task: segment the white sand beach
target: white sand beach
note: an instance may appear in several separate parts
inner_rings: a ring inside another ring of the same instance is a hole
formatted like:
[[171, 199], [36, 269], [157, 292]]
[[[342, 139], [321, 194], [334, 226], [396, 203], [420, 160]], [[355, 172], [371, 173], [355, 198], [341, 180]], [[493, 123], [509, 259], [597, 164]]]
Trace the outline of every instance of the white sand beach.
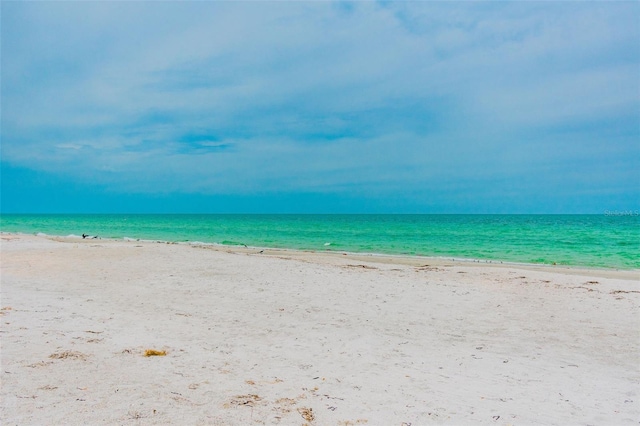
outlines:
[[[86, 240], [3, 234], [1, 238], [1, 424], [8, 425], [72, 424], [361, 425], [487, 424], [492, 425], [619, 425], [640, 423], [640, 279], [638, 272], [593, 270], [454, 262], [441, 259], [395, 258], [272, 250], [201, 247], [133, 241]], [[167, 352], [165, 356], [143, 356], [147, 349]]]

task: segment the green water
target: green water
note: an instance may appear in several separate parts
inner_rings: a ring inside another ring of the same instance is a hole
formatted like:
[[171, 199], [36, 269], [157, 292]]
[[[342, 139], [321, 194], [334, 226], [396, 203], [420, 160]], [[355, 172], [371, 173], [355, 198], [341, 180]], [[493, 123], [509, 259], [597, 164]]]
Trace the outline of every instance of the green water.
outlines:
[[183, 242], [196, 242], [264, 247], [404, 255], [445, 257], [514, 262], [626, 269], [640, 269], [640, 215], [631, 214], [618, 216], [610, 215], [1, 215], [0, 220], [0, 232], [43, 233], [50, 235], [97, 235], [103, 238], [126, 238]]

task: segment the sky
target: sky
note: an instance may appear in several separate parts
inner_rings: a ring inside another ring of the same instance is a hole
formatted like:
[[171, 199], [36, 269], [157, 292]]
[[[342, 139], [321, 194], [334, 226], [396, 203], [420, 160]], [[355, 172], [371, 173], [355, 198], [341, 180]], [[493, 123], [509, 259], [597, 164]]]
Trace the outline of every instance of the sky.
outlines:
[[595, 213], [640, 210], [640, 2], [302, 2], [25, 2], [1, 1], [1, 213]]

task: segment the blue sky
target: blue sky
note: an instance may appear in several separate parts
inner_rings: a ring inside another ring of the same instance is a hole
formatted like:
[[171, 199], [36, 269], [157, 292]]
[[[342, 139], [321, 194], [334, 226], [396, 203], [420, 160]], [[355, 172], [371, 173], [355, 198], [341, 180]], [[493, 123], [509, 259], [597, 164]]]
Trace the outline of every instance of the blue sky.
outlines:
[[640, 2], [15, 2], [1, 2], [2, 69], [1, 104], [2, 212], [52, 212], [449, 213], [589, 213], [640, 208]]

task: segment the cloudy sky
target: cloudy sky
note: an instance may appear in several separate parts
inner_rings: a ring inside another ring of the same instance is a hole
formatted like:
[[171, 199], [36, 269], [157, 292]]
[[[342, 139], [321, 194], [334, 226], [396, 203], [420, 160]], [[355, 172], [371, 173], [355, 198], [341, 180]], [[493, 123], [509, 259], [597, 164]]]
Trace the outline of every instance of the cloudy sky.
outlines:
[[588, 213], [640, 209], [640, 2], [17, 2], [1, 2], [2, 212], [84, 212], [551, 213]]

